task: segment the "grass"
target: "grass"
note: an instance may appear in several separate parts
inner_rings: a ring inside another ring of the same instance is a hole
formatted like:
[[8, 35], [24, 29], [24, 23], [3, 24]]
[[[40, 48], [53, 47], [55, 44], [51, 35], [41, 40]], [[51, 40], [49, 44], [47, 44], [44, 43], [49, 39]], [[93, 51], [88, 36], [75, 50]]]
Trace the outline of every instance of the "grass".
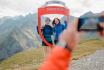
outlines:
[[[36, 48], [32, 48], [28, 50], [27, 51], [21, 52], [5, 60], [0, 63], [0, 70], [37, 70], [42, 62], [44, 57], [44, 56], [43, 52], [44, 54], [43, 48], [34, 49]], [[74, 51], [73, 54], [73, 60], [75, 60], [87, 55], [94, 53], [96, 50], [104, 49], [104, 42], [100, 40], [91, 40], [87, 41], [82, 41]]]
[[27, 51], [22, 52], [15, 55], [11, 57], [6, 60], [3, 61], [0, 65], [0, 70], [16, 70], [14, 69], [21, 70], [36, 70], [39, 66], [41, 62], [42, 62], [44, 57], [43, 54], [43, 48], [37, 48], [39, 49], [32, 48]]
[[100, 40], [90, 40], [88, 41], [84, 42], [86, 41], [81, 42], [78, 46], [74, 51], [73, 55], [73, 59], [78, 59], [82, 57], [93, 53], [97, 50], [99, 50], [104, 49], [104, 41]]

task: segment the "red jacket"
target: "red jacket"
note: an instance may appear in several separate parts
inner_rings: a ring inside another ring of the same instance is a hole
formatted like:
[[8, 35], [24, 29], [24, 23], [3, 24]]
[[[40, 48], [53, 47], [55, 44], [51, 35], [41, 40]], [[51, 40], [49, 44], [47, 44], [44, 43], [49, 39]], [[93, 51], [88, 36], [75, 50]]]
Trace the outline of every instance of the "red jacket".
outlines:
[[41, 66], [39, 70], [68, 70], [68, 67], [71, 60], [71, 55], [72, 57], [71, 53], [71, 51], [70, 53], [67, 49], [60, 47], [57, 47], [53, 48], [53, 49], [51, 53], [51, 55], [49, 55], [49, 56], [44, 62]]

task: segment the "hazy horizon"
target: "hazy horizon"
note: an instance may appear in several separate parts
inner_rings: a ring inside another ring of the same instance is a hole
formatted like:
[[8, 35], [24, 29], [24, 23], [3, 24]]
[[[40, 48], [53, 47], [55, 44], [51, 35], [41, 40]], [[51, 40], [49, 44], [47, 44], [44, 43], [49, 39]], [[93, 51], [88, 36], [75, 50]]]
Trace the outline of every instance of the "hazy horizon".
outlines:
[[[43, 5], [44, 5], [45, 1], [46, 2], [51, 0], [21, 0], [23, 1], [19, 0], [0, 0], [0, 18], [6, 16], [12, 16], [25, 15], [31, 13], [37, 13], [37, 9]], [[70, 14], [73, 16], [78, 17], [86, 12], [91, 11], [95, 13], [100, 13], [98, 12], [104, 11], [103, 4], [104, 4], [104, 0], [86, 0], [88, 1], [84, 0], [66, 0], [62, 1], [64, 0], [58, 0], [61, 1], [65, 2], [67, 7], [70, 9]]]

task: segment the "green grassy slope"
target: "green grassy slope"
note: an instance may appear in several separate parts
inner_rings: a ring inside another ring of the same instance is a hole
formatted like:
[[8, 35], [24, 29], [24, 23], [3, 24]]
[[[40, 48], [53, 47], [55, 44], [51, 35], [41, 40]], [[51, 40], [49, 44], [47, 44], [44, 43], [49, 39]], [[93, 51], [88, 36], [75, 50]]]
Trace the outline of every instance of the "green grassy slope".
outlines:
[[74, 51], [73, 55], [73, 59], [77, 59], [82, 57], [93, 53], [97, 50], [99, 50], [104, 49], [104, 41], [95, 39], [95, 40], [82, 41], [77, 47]]
[[32, 48], [27, 51], [22, 52], [15, 55], [11, 57], [6, 60], [5, 60], [1, 63], [0, 64], [0, 70], [16, 70], [14, 69], [19, 70], [33, 70], [38, 68], [40, 64], [43, 60], [44, 57], [43, 52], [43, 48], [36, 49]]
[[[40, 65], [42, 62], [44, 57], [44, 53], [43, 48], [40, 48], [36, 49], [32, 48], [27, 51], [22, 52], [15, 55], [0, 63], [0, 70], [37, 70]], [[104, 49], [104, 42], [100, 40], [91, 40], [87, 41], [82, 41], [78, 46], [73, 53], [73, 60], [77, 59], [82, 57], [93, 53], [97, 50]]]

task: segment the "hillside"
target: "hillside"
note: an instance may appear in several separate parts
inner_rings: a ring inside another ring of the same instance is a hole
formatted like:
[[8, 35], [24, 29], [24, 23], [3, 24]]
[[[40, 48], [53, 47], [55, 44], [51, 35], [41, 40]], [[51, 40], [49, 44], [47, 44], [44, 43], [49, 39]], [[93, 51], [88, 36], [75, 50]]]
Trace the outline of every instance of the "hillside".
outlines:
[[29, 14], [25, 16], [18, 16], [11, 18], [12, 17], [4, 18], [0, 19], [0, 24], [1, 22], [0, 27], [0, 61], [5, 59], [13, 55], [14, 54], [22, 51], [32, 47], [36, 47], [37, 46], [36, 42], [40, 40], [38, 36], [36, 28], [37, 24], [37, 20], [35, 19], [37, 19], [37, 15], [35, 14]]
[[[13, 56], [12, 57], [7, 59], [8, 60], [4, 60], [1, 64], [0, 62], [0, 67], [1, 69], [0, 70], [37, 70], [37, 69], [40, 65], [43, 60], [44, 55], [43, 48], [37, 48], [39, 49], [32, 48], [28, 50], [17, 54]], [[97, 50], [104, 49], [104, 42], [101, 40], [88, 40], [90, 41], [83, 42], [80, 44], [78, 46], [75, 50], [73, 54], [73, 60], [76, 60], [81, 59], [81, 58], [90, 54], [92, 54]]]

